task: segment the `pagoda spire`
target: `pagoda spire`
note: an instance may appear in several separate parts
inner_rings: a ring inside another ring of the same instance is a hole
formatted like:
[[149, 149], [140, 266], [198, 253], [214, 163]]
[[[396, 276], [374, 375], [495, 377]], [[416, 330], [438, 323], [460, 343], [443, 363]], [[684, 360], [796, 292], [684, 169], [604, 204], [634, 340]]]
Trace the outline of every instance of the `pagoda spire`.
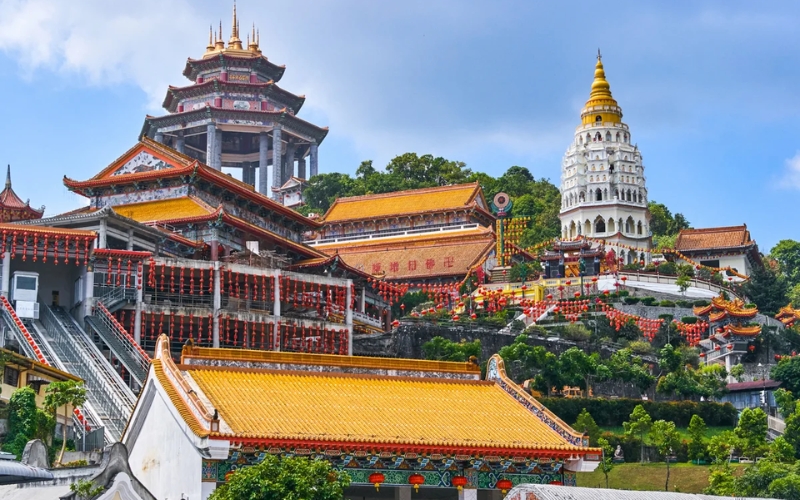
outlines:
[[213, 26], [209, 24], [209, 33], [208, 44], [206, 48], [206, 54], [213, 52], [215, 48], [213, 36]]
[[8, 164], [7, 167], [7, 173], [5, 187], [6, 189], [10, 189], [11, 187], [11, 181], [10, 168], [10, 164]]
[[226, 47], [225, 46], [222, 35], [222, 23], [220, 20], [219, 27], [219, 31], [215, 40], [215, 50], [222, 50]]
[[239, 37], [239, 26], [237, 18], [236, 4], [234, 0], [233, 7], [232, 30], [232, 34], [230, 40], [229, 38], [228, 46], [230, 49], [241, 50], [243, 49], [241, 40]]

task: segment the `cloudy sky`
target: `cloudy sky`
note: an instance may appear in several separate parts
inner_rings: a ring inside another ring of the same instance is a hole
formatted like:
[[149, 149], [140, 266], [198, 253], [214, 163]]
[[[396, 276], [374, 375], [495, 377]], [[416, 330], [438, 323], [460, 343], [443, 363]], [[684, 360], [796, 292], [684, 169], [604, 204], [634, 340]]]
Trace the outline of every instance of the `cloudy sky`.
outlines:
[[[558, 184], [560, 160], [570, 140], [589, 92], [597, 48], [602, 49], [608, 79], [644, 158], [650, 198], [686, 215], [696, 228], [746, 223], [765, 253], [780, 239], [800, 239], [798, 196], [800, 189], [800, 142], [792, 131], [800, 113], [797, 94], [800, 71], [800, 3], [793, 1], [753, 2], [721, 1], [602, 1], [406, 0], [402, 2], [359, 0], [238, 0], [242, 29], [254, 22], [260, 30], [262, 51], [271, 61], [288, 66], [280, 86], [308, 98], [299, 116], [332, 130], [320, 148], [320, 172], [353, 172], [361, 160], [372, 159], [377, 166], [404, 152], [428, 153], [466, 162], [472, 169], [497, 175], [516, 164]], [[222, 20], [225, 39], [230, 35], [230, 3], [205, 0], [0, 0], [0, 90], [3, 118], [0, 122], [0, 164], [11, 163], [16, 192], [52, 215], [78, 206], [82, 201], [62, 187], [61, 177], [87, 179], [135, 144], [146, 114], [158, 115], [168, 85], [187, 85], [181, 74], [186, 58], [202, 56], [210, 27]]]

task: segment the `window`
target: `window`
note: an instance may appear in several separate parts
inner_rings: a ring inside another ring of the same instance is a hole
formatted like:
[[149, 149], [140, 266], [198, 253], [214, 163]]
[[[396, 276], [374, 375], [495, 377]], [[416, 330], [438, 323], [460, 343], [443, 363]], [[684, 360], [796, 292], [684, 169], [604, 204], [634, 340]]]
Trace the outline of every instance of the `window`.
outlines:
[[597, 115], [595, 119], [595, 122], [602, 122], [602, 117], [601, 115]]
[[3, 379], [3, 384], [9, 385], [13, 387], [17, 387], [19, 382], [19, 377], [20, 373], [19, 370], [7, 366], [4, 368]]
[[720, 262], [717, 258], [717, 260], [701, 260], [700, 263], [701, 266], [711, 267], [715, 268], [719, 268], [720, 266]]
[[606, 228], [604, 220], [600, 219], [598, 219], [595, 224], [595, 232], [598, 233], [604, 233], [606, 232]]
[[16, 276], [16, 288], [24, 290], [36, 290], [36, 286], [37, 280], [35, 277], [21, 276]]

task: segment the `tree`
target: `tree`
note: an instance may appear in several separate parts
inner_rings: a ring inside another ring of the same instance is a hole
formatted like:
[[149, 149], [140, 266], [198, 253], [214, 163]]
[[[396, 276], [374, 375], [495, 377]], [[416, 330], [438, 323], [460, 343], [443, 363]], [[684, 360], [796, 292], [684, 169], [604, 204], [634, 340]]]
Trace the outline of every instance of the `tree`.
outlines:
[[731, 367], [730, 375], [735, 378], [738, 382], [742, 382], [745, 371], [744, 366], [740, 363]]
[[763, 314], [772, 316], [778, 312], [780, 308], [785, 306], [788, 301], [787, 295], [788, 291], [787, 281], [783, 276], [766, 263], [762, 266], [755, 266], [749, 277], [749, 280], [744, 283], [743, 290], [750, 300], [758, 306], [758, 308]]
[[767, 419], [767, 415], [759, 408], [753, 409], [749, 408], [745, 408], [740, 415], [738, 424], [734, 432], [742, 441], [743, 451], [749, 458], [754, 459], [766, 448], [766, 438], [768, 430]]
[[691, 277], [682, 274], [677, 278], [675, 283], [678, 287], [681, 294], [685, 296], [685, 293], [691, 285]]
[[648, 208], [651, 214], [650, 228], [654, 236], [660, 236], [675, 235], [683, 229], [687, 229], [691, 226], [689, 222], [681, 213], [676, 213], [674, 217], [669, 209], [663, 204], [651, 200], [648, 204]]
[[586, 397], [590, 397], [591, 393], [591, 380], [595, 377], [603, 381], [610, 376], [610, 370], [602, 364], [598, 353], [587, 354], [581, 349], [577, 347], [572, 347], [560, 355], [559, 359], [563, 375], [566, 379], [567, 384], [583, 386]]
[[706, 450], [705, 434], [706, 430], [706, 425], [703, 418], [696, 414], [692, 416], [688, 429], [688, 433], [690, 437], [690, 441], [688, 447], [688, 455], [691, 460], [699, 461], [704, 458]]
[[788, 442], [784, 436], [777, 436], [769, 446], [769, 449], [767, 459], [779, 463], [794, 464], [796, 460], [795, 457], [795, 451], [792, 445]]
[[638, 404], [629, 416], [629, 421], [623, 423], [624, 431], [626, 435], [633, 436], [638, 436], [640, 440], [640, 462], [645, 463], [645, 456], [644, 452], [645, 446], [645, 437], [652, 425], [652, 419], [641, 404]]
[[792, 307], [796, 309], [800, 309], [800, 284], [796, 284], [790, 288], [788, 293], [788, 297], [791, 302]]
[[786, 420], [795, 410], [796, 406], [796, 402], [792, 393], [783, 388], [779, 388], [773, 393], [777, 406], [782, 417]]
[[772, 497], [790, 500], [800, 500], [800, 475], [791, 472], [790, 474], [777, 478], [770, 483], [768, 492]]
[[303, 194], [304, 198], [307, 204], [323, 213], [327, 211], [337, 198], [364, 194], [363, 190], [359, 189], [360, 185], [346, 174], [336, 173], [318, 174], [309, 180]]
[[627, 348], [623, 348], [613, 353], [609, 359], [605, 363], [611, 373], [610, 378], [620, 380], [624, 382], [633, 383], [642, 393], [646, 393], [655, 381], [655, 377], [650, 372], [649, 366], [643, 362], [641, 357], [634, 355], [631, 349]]
[[573, 424], [573, 429], [579, 432], [582, 432], [588, 436], [590, 441], [589, 440], [591, 446], [595, 446], [599, 443], [598, 439], [602, 430], [600, 428], [596, 423], [594, 419], [588, 411], [584, 407], [578, 416], [574, 425]]
[[471, 357], [480, 358], [481, 352], [481, 343], [479, 339], [469, 342], [463, 339], [459, 342], [454, 342], [437, 336], [422, 345], [422, 350], [426, 360], [451, 361], [461, 362], [468, 361]]
[[729, 431], [724, 431], [714, 436], [710, 439], [707, 451], [712, 458], [715, 464], [727, 463], [735, 450], [741, 448], [741, 441], [733, 431], [727, 430]]
[[770, 257], [778, 263], [780, 272], [785, 278], [790, 288], [800, 284], [800, 242], [788, 239], [779, 241], [770, 251]]
[[597, 441], [597, 446], [603, 450], [603, 456], [600, 465], [601, 472], [604, 473], [606, 488], [609, 488], [609, 481], [608, 476], [614, 466], [613, 459], [613, 449], [607, 440], [601, 437]]
[[106, 489], [101, 485], [95, 485], [94, 482], [88, 479], [79, 479], [70, 485], [70, 491], [74, 492], [79, 500], [89, 500], [99, 495]]
[[[795, 449], [795, 456], [800, 457], [800, 411], [796, 410], [785, 419], [785, 427], [783, 436], [787, 442]], [[799, 402], [797, 406], [800, 406]]]
[[709, 486], [702, 491], [707, 495], [730, 496], [735, 496], [735, 483], [732, 471], [727, 461], [714, 465], [710, 468], [709, 481]]
[[8, 405], [8, 431], [3, 444], [3, 450], [16, 454], [20, 458], [27, 442], [32, 439], [36, 431], [37, 410], [35, 398], [36, 394], [31, 387], [24, 387], [15, 390], [10, 397]]
[[299, 500], [342, 500], [345, 488], [350, 485], [350, 478], [347, 473], [334, 470], [328, 461], [297, 457], [285, 458], [268, 454], [260, 464], [238, 469], [228, 482], [216, 489], [208, 500], [282, 500], [286, 499]]
[[652, 427], [650, 432], [651, 440], [661, 456], [665, 457], [667, 468], [665, 487], [665, 491], [669, 491], [668, 488], [670, 473], [670, 459], [674, 450], [680, 443], [679, 435], [675, 427], [675, 423], [662, 420], [658, 420], [652, 424]]
[[786, 356], [781, 358], [777, 365], [773, 366], [770, 376], [773, 380], [781, 381], [782, 388], [794, 394], [800, 393], [800, 357], [793, 356], [791, 357]]
[[66, 448], [67, 436], [67, 424], [69, 421], [69, 406], [77, 408], [83, 405], [86, 400], [86, 390], [82, 383], [71, 380], [55, 382], [48, 385], [45, 398], [44, 405], [47, 409], [55, 414], [58, 408], [64, 408], [64, 424], [62, 427], [62, 447], [56, 463], [60, 465]]

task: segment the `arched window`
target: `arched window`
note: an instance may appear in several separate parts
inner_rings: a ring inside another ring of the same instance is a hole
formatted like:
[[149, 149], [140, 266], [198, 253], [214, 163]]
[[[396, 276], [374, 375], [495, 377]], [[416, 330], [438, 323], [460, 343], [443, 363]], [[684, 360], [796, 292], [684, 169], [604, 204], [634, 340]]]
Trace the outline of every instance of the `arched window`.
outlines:
[[569, 229], [569, 236], [567, 236], [571, 239], [575, 238], [576, 234], [576, 226], [574, 221], [573, 220], [570, 224]]
[[588, 133], [587, 132], [586, 138], [586, 142], [587, 144], [591, 142], [591, 135]]
[[594, 178], [595, 177], [591, 176], [590, 175], [589, 182], [594, 182]]
[[632, 201], [631, 196], [631, 192], [629, 189], [627, 192], [627, 201]]
[[584, 223], [584, 235], [588, 236], [591, 234], [591, 230], [592, 226], [591, 222], [587, 219]]
[[625, 134], [624, 135], [624, 139], [626, 143], [629, 143], [629, 137], [627, 133]]
[[579, 143], [582, 144], [583, 144], [583, 137], [581, 137], [583, 136], [579, 137]]
[[606, 232], [606, 225], [604, 220], [600, 217], [597, 218], [595, 222], [595, 233], [597, 234], [601, 234]]
[[601, 132], [597, 132], [595, 136], [595, 141], [602, 141], [602, 137], [600, 133]]
[[643, 233], [643, 226], [641, 221], [640, 220], [637, 224], [637, 233], [638, 235], [642, 235]]
[[619, 199], [619, 190], [617, 189], [615, 189], [615, 196], [614, 194], [615, 199]]
[[634, 231], [634, 225], [635, 227], [634, 221], [631, 216], [626, 220], [625, 225], [625, 232], [631, 235]]
[[586, 193], [582, 192], [579, 194], [579, 198], [578, 201], [581, 202], [585, 201], [585, 194]]
[[[607, 200], [608, 198], [608, 190], [606, 187], [603, 191], [603, 199]], [[603, 178], [604, 182], [605, 180], [605, 175]]]
[[641, 192], [638, 192], [638, 202], [641, 203], [642, 203], [642, 196]]
[[599, 123], [602, 122], [602, 117], [601, 115], [597, 115], [595, 118], [595, 122]]
[[602, 201], [602, 193], [600, 188], [597, 188], [595, 194], [596, 195], [595, 197], [596, 201]]
[[605, 138], [606, 141], [609, 142], [611, 141], [611, 133], [609, 132], [607, 132]]
[[610, 218], [608, 222], [608, 232], [613, 234], [614, 233], [616, 232], [615, 226], [615, 222], [613, 218]]
[[615, 141], [618, 142], [620, 142], [620, 134], [621, 133], [617, 132], [615, 137]]

